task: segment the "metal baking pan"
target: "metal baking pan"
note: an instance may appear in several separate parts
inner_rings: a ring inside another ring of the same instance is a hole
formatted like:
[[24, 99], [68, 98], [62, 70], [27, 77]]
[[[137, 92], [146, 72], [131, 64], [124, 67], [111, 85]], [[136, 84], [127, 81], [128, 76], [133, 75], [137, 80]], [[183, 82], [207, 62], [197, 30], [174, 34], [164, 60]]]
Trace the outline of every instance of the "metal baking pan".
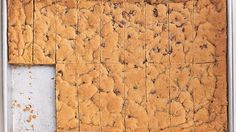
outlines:
[[[10, 132], [14, 131], [21, 132], [27, 131], [26, 128], [29, 131], [44, 131], [46, 130], [51, 131], [55, 131], [55, 101], [54, 97], [55, 91], [54, 80], [55, 68], [48, 66], [42, 66], [24, 67], [12, 66], [8, 64], [7, 41], [7, 0], [2, 0], [0, 4], [1, 10], [1, 33], [0, 38], [1, 42], [0, 51], [1, 55], [0, 64], [1, 69], [0, 70], [0, 95], [3, 95], [1, 100], [0, 98], [0, 105], [3, 107], [0, 107], [0, 132]], [[236, 70], [234, 70], [234, 66], [236, 69], [236, 46], [232, 45], [236, 43], [236, 0], [228, 0], [228, 103], [229, 101], [228, 110], [228, 127], [230, 132], [236, 131], [236, 118], [234, 102], [236, 102], [236, 97], [233, 96], [236, 94], [234, 79], [236, 78]], [[43, 96], [44, 100], [41, 100], [40, 96]], [[43, 73], [47, 72], [47, 75], [43, 75]], [[30, 115], [36, 115], [36, 118]], [[20, 112], [23, 110], [25, 112]], [[31, 114], [31, 109], [33, 111]], [[50, 121], [48, 120], [50, 117]]]
[[3, 96], [3, 108], [3, 116], [1, 121], [4, 121], [4, 127], [0, 127], [0, 129], [3, 128], [0, 132], [24, 132], [28, 131], [49, 132], [53, 132], [56, 130], [55, 111], [55, 68], [52, 66], [14, 66], [8, 64], [7, 41], [7, 0], [2, 0], [1, 18], [2, 18], [1, 31], [1, 40], [2, 64], [1, 73], [3, 84], [2, 82]]
[[234, 103], [236, 102], [236, 97], [233, 95], [236, 95], [236, 90], [234, 89], [236, 86], [236, 84], [234, 83], [236, 76], [236, 70], [235, 72], [236, 64], [236, 50], [234, 45], [236, 44], [236, 39], [235, 41], [236, 35], [236, 23], [235, 25], [236, 19], [236, 4], [235, 0], [228, 0], [227, 3], [228, 9], [227, 7], [228, 15], [228, 127], [230, 132], [234, 132], [236, 129], [236, 122], [235, 107]]

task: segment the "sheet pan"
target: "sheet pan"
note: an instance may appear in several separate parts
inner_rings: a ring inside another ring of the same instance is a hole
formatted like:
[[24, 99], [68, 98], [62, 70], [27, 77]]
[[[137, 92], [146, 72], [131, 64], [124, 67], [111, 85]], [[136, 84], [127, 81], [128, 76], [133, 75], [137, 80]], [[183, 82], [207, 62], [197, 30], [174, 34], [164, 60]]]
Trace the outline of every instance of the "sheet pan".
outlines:
[[[0, 37], [1, 43], [0, 50], [1, 56], [2, 58], [0, 62], [1, 68], [0, 80], [1, 88], [0, 92], [3, 96], [2, 100], [3, 102], [0, 101], [0, 106], [1, 104], [3, 109], [0, 109], [0, 131], [9, 132], [13, 131], [14, 127], [13, 128], [13, 123], [12, 102], [12, 95], [14, 92], [10, 91], [13, 90], [12, 85], [12, 79], [15, 78], [10, 75], [17, 75], [16, 73], [20, 71], [25, 72], [31, 71], [29, 70], [35, 71], [39, 70], [39, 67], [35, 67], [32, 69], [27, 69], [20, 67], [13, 69], [13, 67], [8, 64], [7, 59], [8, 61], [7, 52], [7, 5], [6, 0], [2, 0], [1, 3], [1, 39]], [[236, 67], [236, 63], [235, 65], [236, 59], [236, 25], [235, 27], [236, 19], [236, 1], [232, 0], [228, 0], [228, 103], [229, 101], [228, 110], [228, 127], [230, 132], [231, 132], [235, 131], [236, 121], [235, 107], [234, 103], [236, 102], [236, 97], [233, 96], [236, 95], [236, 90], [234, 90], [234, 87], [236, 87], [236, 83], [234, 83], [234, 81], [236, 77], [236, 71], [234, 70]], [[51, 72], [50, 77], [54, 74], [52, 73], [54, 69], [49, 67], [44, 67], [41, 73], [46, 72]], [[53, 98], [53, 91], [52, 93], [47, 96]], [[52, 87], [51, 82], [50, 82], [48, 82], [51, 88]], [[17, 96], [20, 96], [18, 91], [17, 93], [15, 90]], [[53, 123], [49, 125], [55, 125], [55, 123]], [[54, 99], [51, 100], [53, 104]], [[55, 127], [52, 127], [52, 132], [54, 128]], [[1, 127], [2, 124], [5, 127]], [[18, 107], [17, 105], [16, 103], [16, 107]], [[27, 80], [26, 83], [28, 83]], [[37, 85], [37, 80], [36, 83]], [[45, 108], [40, 108], [43, 109]]]
[[0, 132], [54, 132], [56, 128], [55, 119], [55, 67], [51, 66], [16, 66], [8, 64], [7, 41], [7, 0], [2, 0], [2, 7], [1, 11], [2, 19], [1, 29], [2, 37], [1, 53], [2, 57], [2, 64], [1, 73], [3, 84], [2, 82], [3, 94], [3, 119], [4, 123], [4, 127], [0, 127], [0, 129], [3, 128]]

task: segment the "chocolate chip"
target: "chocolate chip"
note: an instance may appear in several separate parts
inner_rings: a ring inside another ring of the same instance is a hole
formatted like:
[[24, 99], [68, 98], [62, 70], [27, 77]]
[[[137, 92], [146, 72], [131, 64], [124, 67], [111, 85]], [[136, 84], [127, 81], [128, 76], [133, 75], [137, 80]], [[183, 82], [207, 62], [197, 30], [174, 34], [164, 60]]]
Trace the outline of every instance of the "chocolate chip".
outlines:
[[118, 97], [121, 93], [119, 90], [115, 89], [114, 92]]
[[181, 44], [181, 42], [177, 41], [176, 44]]
[[100, 46], [104, 48], [105, 47], [105, 43], [101, 43]]
[[158, 47], [152, 49], [155, 53], [159, 53], [160, 52], [160, 48]]
[[131, 37], [131, 35], [128, 35], [127, 38], [130, 39]]
[[136, 89], [134, 90], [138, 89], [138, 86], [134, 86], [133, 89]]
[[156, 79], [151, 79], [152, 82], [155, 83]]
[[157, 93], [156, 90], [154, 90], [149, 93], [152, 94], [152, 95]]
[[158, 35], [158, 33], [155, 33], [154, 36], [155, 39]]
[[122, 21], [119, 22], [124, 25], [126, 24], [126, 22], [122, 20]]
[[158, 17], [158, 11], [155, 7], [153, 10], [153, 15], [154, 17]]
[[119, 5], [119, 3], [114, 3], [114, 9], [116, 9]]
[[100, 88], [99, 89], [98, 88], [99, 92], [104, 92], [104, 90]]
[[208, 48], [207, 44], [204, 44], [199, 46], [202, 50], [203, 49], [206, 48], [204, 49]]
[[146, 58], [143, 62], [143, 64], [147, 63], [147, 59]]
[[49, 40], [49, 36], [47, 35], [45, 35], [46, 39], [47, 42]]
[[135, 10], [131, 10], [130, 9], [129, 14], [134, 16], [136, 13], [136, 11]]
[[128, 115], [128, 118], [132, 118], [132, 116], [130, 115]]
[[151, 0], [146, 0], [143, 2], [146, 2], [148, 4], [152, 4]]
[[125, 10], [124, 12], [123, 10], [122, 15], [125, 19], [126, 17], [127, 15], [128, 17], [128, 14]]
[[63, 76], [63, 71], [59, 70], [58, 73], [60, 76]]

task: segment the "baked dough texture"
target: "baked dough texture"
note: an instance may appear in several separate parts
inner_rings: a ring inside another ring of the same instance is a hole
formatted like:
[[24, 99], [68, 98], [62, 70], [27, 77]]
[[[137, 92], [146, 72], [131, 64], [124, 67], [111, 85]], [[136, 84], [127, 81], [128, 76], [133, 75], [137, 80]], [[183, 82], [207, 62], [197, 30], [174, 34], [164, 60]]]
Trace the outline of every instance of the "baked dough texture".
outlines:
[[24, 1], [8, 0], [8, 30], [9, 64], [27, 64], [56, 65], [56, 99], [57, 121], [57, 131], [62, 132], [92, 131], [113, 132], [172, 132], [221, 132], [228, 131], [227, 112], [227, 77], [226, 60], [227, 41], [226, 0], [30, 0]]
[[8, 39], [9, 63], [24, 64], [32, 64], [32, 55], [33, 35], [33, 0], [27, 0], [23, 1], [17, 0], [8, 0]]
[[57, 13], [55, 1], [57, 0], [35, 0], [34, 3], [34, 35], [33, 54], [33, 64], [55, 64], [55, 54], [56, 34], [56, 25], [55, 27], [56, 21], [56, 13]]
[[76, 83], [76, 73], [77, 65], [75, 64], [57, 64], [56, 67], [56, 95], [57, 99], [56, 101], [57, 107], [56, 105], [57, 117], [57, 130], [60, 131], [77, 131], [79, 130], [78, 125], [79, 124], [78, 119], [78, 95]]

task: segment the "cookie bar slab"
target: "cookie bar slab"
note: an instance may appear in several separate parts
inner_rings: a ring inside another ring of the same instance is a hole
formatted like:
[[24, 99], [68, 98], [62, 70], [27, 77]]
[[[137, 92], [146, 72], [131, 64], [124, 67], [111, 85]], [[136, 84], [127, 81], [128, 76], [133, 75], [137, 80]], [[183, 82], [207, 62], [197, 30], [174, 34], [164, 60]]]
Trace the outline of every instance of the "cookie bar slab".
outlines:
[[17, 0], [8, 0], [8, 39], [9, 63], [14, 64], [32, 64], [32, 54], [33, 34], [33, 0], [27, 0], [23, 1]]
[[77, 5], [77, 0], [61, 0], [63, 1], [58, 1], [56, 5], [57, 9], [57, 13], [56, 20], [57, 20], [56, 25], [56, 62], [59, 63], [74, 63], [78, 62], [77, 58], [76, 47], [76, 38], [78, 14]]
[[101, 23], [101, 1], [79, 1], [78, 4], [78, 28], [76, 40], [76, 50], [78, 61], [78, 62], [83, 63], [99, 63], [100, 61], [100, 37], [101, 27], [100, 29]]
[[126, 100], [125, 105], [125, 121], [126, 131], [141, 131], [145, 132], [148, 131], [148, 124], [147, 105], [147, 94], [146, 96], [147, 91], [145, 85], [145, 66], [143, 63], [143, 65], [136, 67], [131, 67], [125, 66], [125, 75], [124, 79], [125, 89], [125, 96]]
[[181, 131], [190, 132], [194, 131], [194, 102], [193, 89], [194, 85], [192, 82], [193, 77], [192, 72], [192, 65], [190, 64], [171, 64], [170, 69], [170, 97], [171, 99], [170, 104], [171, 124], [171, 130], [174, 131]]
[[146, 77], [147, 97], [147, 106], [148, 122], [148, 126], [149, 130], [153, 132], [158, 131], [166, 131], [170, 130], [170, 90], [169, 83], [170, 85], [169, 70], [169, 65], [167, 64], [147, 64], [146, 73]]
[[170, 60], [171, 64], [178, 64], [191, 63], [192, 61], [191, 55], [189, 51], [191, 47], [193, 44], [193, 31], [194, 33], [193, 26], [193, 0], [182, 1], [176, 0], [174, 0], [169, 2], [169, 33], [170, 53]]
[[226, 23], [227, 25], [226, 16], [226, 1], [224, 0], [212, 1], [213, 2], [202, 0], [198, 0], [194, 2], [194, 33], [195, 31], [193, 46], [190, 51], [192, 54], [193, 62], [196, 63], [214, 62], [217, 60], [224, 61], [226, 57], [227, 45], [227, 36], [226, 31], [227, 33]]
[[108, 63], [120, 64], [124, 63], [124, 56], [125, 36], [125, 25], [122, 14], [122, 7], [123, 3], [115, 2], [103, 2], [102, 5], [101, 24], [101, 42], [100, 46], [101, 50], [101, 62]]
[[125, 104], [124, 85], [123, 81], [124, 77], [124, 65], [118, 64], [106, 64], [106, 63], [101, 65], [100, 76], [100, 89], [99, 87], [100, 93], [100, 103], [101, 119], [101, 123], [102, 131], [107, 132], [121, 132], [125, 131], [125, 126], [124, 122], [125, 118], [125, 107], [124, 102]]
[[227, 131], [227, 97], [226, 67], [225, 62], [219, 62], [221, 63], [205, 64], [194, 64], [192, 70], [194, 78], [193, 82], [194, 108], [194, 118], [195, 130], [196, 132], [207, 131]]
[[145, 57], [145, 7], [144, 3], [140, 2], [133, 3], [125, 2], [122, 6], [122, 14], [124, 18], [126, 26], [125, 33], [125, 63], [129, 65], [141, 65], [146, 62]]
[[80, 126], [79, 130], [82, 131], [100, 131], [101, 127], [100, 108], [99, 109], [100, 103], [99, 85], [100, 83], [100, 64], [78, 64], [77, 67], [77, 79], [78, 93], [79, 99], [78, 97], [79, 103], [79, 126]]
[[56, 95], [57, 101], [56, 99], [57, 121], [57, 131], [61, 132], [68, 131], [78, 131], [79, 129], [79, 124], [78, 113], [79, 109], [78, 104], [78, 95], [77, 91], [78, 91], [76, 83], [76, 71], [77, 65], [75, 64], [57, 64], [56, 67]]
[[56, 29], [55, 25], [56, 21], [56, 0], [35, 0], [34, 22], [34, 36], [33, 55], [33, 63], [36, 64], [55, 64], [55, 56], [56, 36]]
[[145, 38], [146, 44], [146, 57], [148, 62], [163, 63], [169, 63], [169, 55], [170, 49], [168, 41], [168, 3], [166, 2], [159, 2], [155, 4], [147, 3], [145, 7], [146, 13], [145, 17], [146, 21], [146, 40]]

